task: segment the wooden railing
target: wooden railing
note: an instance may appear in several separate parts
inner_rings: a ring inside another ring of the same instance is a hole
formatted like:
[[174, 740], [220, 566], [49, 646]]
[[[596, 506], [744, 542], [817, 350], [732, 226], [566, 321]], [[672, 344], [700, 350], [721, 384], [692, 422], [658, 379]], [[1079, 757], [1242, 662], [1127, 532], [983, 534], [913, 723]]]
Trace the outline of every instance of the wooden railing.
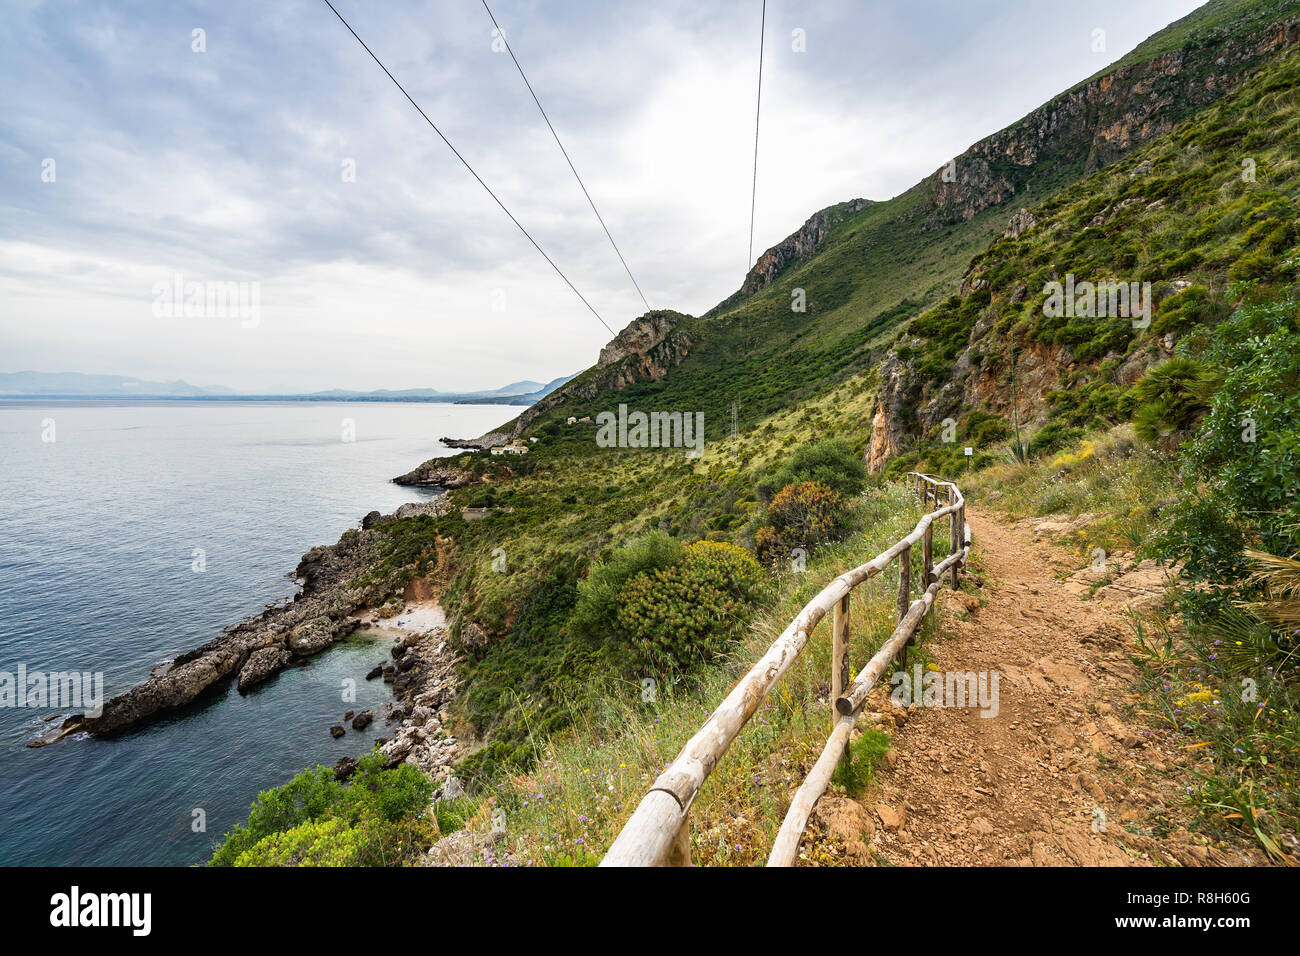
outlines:
[[[792, 866], [812, 808], [828, 787], [833, 770], [845, 754], [858, 713], [870, 691], [899, 652], [914, 642], [916, 633], [947, 578], [954, 589], [959, 585], [959, 572], [969, 559], [971, 536], [965, 517], [965, 500], [956, 485], [925, 474], [908, 473], [923, 504], [937, 506], [920, 520], [913, 532], [870, 561], [837, 577], [807, 604], [652, 785], [602, 860], [601, 866], [690, 865], [690, 809], [703, 784], [724, 753], [807, 644], [815, 627], [828, 613], [832, 613], [831, 733], [820, 757], [796, 793], [771, 850], [767, 866]], [[849, 598], [851, 591], [889, 566], [895, 559], [899, 559], [898, 624], [890, 636], [852, 681], [849, 668]], [[938, 564], [933, 563], [933, 523], [945, 517], [949, 518], [950, 554]], [[919, 543], [923, 550], [921, 592], [913, 601], [911, 586], [911, 549]], [[941, 492], [946, 495], [946, 504], [939, 506]]]

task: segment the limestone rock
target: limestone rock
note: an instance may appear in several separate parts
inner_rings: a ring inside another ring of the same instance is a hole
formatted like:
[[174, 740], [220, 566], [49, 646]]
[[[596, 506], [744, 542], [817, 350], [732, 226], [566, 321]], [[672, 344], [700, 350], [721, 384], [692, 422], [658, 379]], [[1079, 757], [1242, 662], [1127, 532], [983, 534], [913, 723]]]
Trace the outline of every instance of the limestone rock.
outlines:
[[241, 669], [238, 676], [238, 689], [243, 692], [261, 683], [282, 669], [291, 661], [293, 656], [285, 646], [276, 645], [256, 650]]

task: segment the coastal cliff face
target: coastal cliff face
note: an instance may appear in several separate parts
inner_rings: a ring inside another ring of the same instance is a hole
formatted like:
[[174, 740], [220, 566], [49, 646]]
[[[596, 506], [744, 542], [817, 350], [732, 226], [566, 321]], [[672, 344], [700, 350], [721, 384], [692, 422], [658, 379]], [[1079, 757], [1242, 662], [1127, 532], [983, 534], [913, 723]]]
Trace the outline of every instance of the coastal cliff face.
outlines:
[[1136, 147], [1167, 133], [1179, 122], [1225, 94], [1250, 76], [1251, 70], [1283, 48], [1300, 41], [1300, 23], [1270, 25], [1243, 39], [1227, 34], [1190, 49], [1175, 50], [1144, 62], [1125, 66], [1062, 94], [1007, 128], [978, 142], [950, 165], [937, 170], [929, 179], [933, 192], [930, 211], [925, 215], [924, 229], [935, 229], [971, 218], [1022, 193], [1032, 177], [1039, 180], [1059, 174], [1088, 176]]
[[809, 218], [800, 229], [775, 246], [762, 253], [745, 278], [739, 293], [741, 297], [755, 294], [774, 282], [790, 265], [810, 258], [835, 226], [849, 217], [874, 204], [871, 200], [859, 198], [822, 209]]

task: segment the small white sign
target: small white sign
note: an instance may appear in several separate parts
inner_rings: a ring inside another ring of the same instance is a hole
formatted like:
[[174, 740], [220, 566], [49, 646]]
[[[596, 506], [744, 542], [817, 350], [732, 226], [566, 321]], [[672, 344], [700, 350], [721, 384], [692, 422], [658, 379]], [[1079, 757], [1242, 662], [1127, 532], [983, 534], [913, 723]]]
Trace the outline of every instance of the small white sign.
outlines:
[[965, 447], [964, 452], [965, 456], [973, 456], [973, 447]]

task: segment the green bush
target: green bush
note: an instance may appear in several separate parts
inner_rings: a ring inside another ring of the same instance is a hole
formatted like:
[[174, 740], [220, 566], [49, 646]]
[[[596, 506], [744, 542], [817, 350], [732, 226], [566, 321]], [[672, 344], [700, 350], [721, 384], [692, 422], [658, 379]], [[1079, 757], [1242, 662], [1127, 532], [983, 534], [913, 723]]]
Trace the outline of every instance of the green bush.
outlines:
[[1054, 420], [1049, 422], [1036, 432], [1028, 443], [1028, 452], [1032, 455], [1041, 455], [1053, 452], [1076, 443], [1083, 433], [1082, 428], [1072, 427], [1059, 420]]
[[640, 573], [628, 581], [621, 594], [617, 620], [620, 631], [626, 637], [633, 666], [659, 674], [687, 671], [711, 658], [742, 632], [760, 596], [762, 569], [747, 550], [727, 543], [703, 541], [687, 547], [681, 560], [670, 567]]
[[1288, 299], [1246, 305], [1211, 333], [1204, 359], [1223, 376], [1194, 441], [1184, 445], [1184, 479], [1200, 493], [1188, 496], [1174, 509], [1174, 521], [1160, 541], [1166, 555], [1186, 562], [1186, 574], [1225, 588], [1243, 580], [1247, 570], [1241, 551], [1247, 545], [1272, 554], [1289, 555], [1300, 551], [1300, 327], [1296, 300]]
[[1178, 357], [1168, 360], [1150, 369], [1134, 386], [1130, 397], [1134, 405], [1133, 424], [1138, 437], [1153, 444], [1171, 438], [1177, 443], [1190, 436], [1191, 431], [1208, 409], [1208, 402], [1217, 385], [1216, 374], [1197, 360]]
[[[260, 793], [252, 806], [248, 822], [229, 831], [214, 853], [209, 865], [276, 865], [274, 859], [326, 860], [364, 853], [368, 859], [397, 858], [396, 850], [385, 842], [388, 837], [411, 830], [406, 825], [422, 816], [431, 796], [432, 784], [419, 769], [404, 763], [393, 769], [384, 769], [384, 756], [374, 751], [360, 759], [355, 775], [346, 783], [335, 780], [332, 768], [321, 766], [301, 772], [283, 786]], [[328, 844], [335, 836], [341, 845], [332, 849]], [[322, 826], [328, 820], [338, 821], [336, 826]], [[323, 861], [304, 865], [334, 865]], [[269, 839], [259, 851], [254, 849]]]
[[784, 463], [759, 482], [757, 489], [765, 499], [769, 499], [779, 489], [809, 481], [818, 482], [847, 497], [852, 497], [861, 493], [866, 480], [866, 467], [862, 457], [855, 453], [850, 443], [840, 437], [797, 447]]
[[1212, 292], [1204, 286], [1193, 285], [1162, 301], [1157, 309], [1151, 327], [1151, 333], [1158, 335], [1172, 334], [1180, 335], [1198, 326], [1215, 326], [1228, 316], [1231, 310], [1222, 296]]
[[388, 866], [414, 862], [420, 850], [429, 845], [435, 835], [431, 826], [424, 820], [388, 821], [365, 811], [352, 823], [338, 817], [308, 820], [286, 831], [270, 833], [238, 856], [232, 865], [238, 867], [296, 866], [322, 867]]
[[619, 596], [628, 580], [637, 575], [666, 568], [676, 563], [682, 557], [683, 547], [680, 541], [661, 531], [654, 531], [615, 551], [608, 560], [593, 567], [587, 577], [577, 584], [578, 597], [570, 623], [573, 633], [597, 640], [607, 635], [619, 605]]

